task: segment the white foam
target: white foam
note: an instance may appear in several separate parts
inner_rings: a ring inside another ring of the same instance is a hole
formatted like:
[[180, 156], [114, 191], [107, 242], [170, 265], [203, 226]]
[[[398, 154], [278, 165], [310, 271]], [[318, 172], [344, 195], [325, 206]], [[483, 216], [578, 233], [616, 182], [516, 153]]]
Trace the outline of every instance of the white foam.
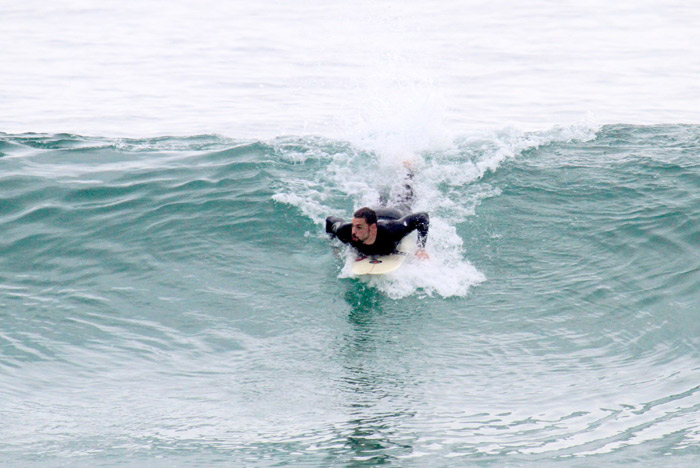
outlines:
[[[399, 270], [383, 276], [373, 276], [361, 278], [370, 285], [379, 289], [391, 297], [396, 299], [415, 294], [424, 294], [430, 296], [438, 295], [443, 297], [466, 296], [471, 287], [486, 280], [486, 276], [482, 273], [465, 258], [461, 248], [450, 249], [439, 245], [440, 240], [432, 243], [435, 247], [428, 246], [427, 250], [431, 256], [427, 261], [415, 258], [408, 259]], [[431, 234], [435, 233], [436, 229], [432, 229]]]
[[[358, 129], [352, 134], [353, 144], [340, 151], [332, 144], [325, 150], [316, 146], [308, 153], [322, 163], [316, 173], [292, 176], [283, 181], [286, 189], [274, 196], [275, 201], [294, 205], [323, 229], [325, 218], [332, 214], [347, 218], [354, 208], [378, 205], [382, 193], [400, 188], [406, 171], [403, 162], [409, 160], [415, 171], [413, 184], [416, 194], [415, 211], [427, 211], [431, 217], [430, 231], [426, 248], [431, 258], [425, 262], [411, 257], [397, 272], [379, 277], [361, 278], [394, 299], [414, 294], [437, 295], [444, 297], [465, 296], [471, 287], [487, 279], [469, 259], [457, 230], [458, 225], [476, 214], [476, 208], [484, 199], [500, 195], [500, 190], [481, 180], [487, 172], [496, 171], [508, 159], [515, 158], [524, 151], [554, 142], [594, 139], [597, 126], [585, 123], [569, 127], [557, 127], [541, 132], [524, 132], [511, 128], [447, 139], [448, 132], [435, 119], [441, 103], [426, 100], [413, 100], [414, 107], [403, 102], [391, 113], [391, 104], [387, 101], [369, 111], [362, 132]], [[350, 277], [348, 260], [339, 277]], [[403, 115], [392, 120], [384, 120], [379, 115]], [[309, 144], [320, 145], [320, 141], [314, 140]], [[432, 108], [436, 112], [422, 112]], [[298, 160], [298, 155], [293, 155], [292, 160]]]

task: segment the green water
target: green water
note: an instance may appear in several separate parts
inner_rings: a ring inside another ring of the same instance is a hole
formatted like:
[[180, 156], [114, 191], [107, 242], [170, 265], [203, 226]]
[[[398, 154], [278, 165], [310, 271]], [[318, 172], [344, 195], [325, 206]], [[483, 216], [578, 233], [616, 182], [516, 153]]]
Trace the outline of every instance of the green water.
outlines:
[[395, 184], [404, 155], [388, 155], [360, 143], [313, 137], [282, 137], [267, 141], [244, 141], [216, 136], [123, 140], [65, 135], [0, 135], [0, 462], [8, 466], [575, 466], [696, 466], [700, 458], [700, 320], [700, 127], [679, 125], [646, 127], [617, 125], [594, 129], [561, 129], [529, 134], [512, 130], [464, 137], [412, 156], [416, 169], [417, 209], [430, 211], [429, 262], [410, 260], [396, 275], [368, 280], [348, 277], [345, 252], [323, 235], [323, 219], [330, 214], [348, 217], [354, 207], [374, 203]]

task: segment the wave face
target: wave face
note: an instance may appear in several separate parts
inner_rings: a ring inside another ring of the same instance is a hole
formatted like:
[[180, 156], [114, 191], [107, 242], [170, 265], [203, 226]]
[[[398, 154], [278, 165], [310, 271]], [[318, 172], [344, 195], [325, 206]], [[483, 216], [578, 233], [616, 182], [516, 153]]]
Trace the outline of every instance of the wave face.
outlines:
[[[391, 134], [349, 141], [319, 137], [279, 137], [263, 141], [230, 139], [214, 135], [136, 139], [0, 133], [0, 391], [0, 458], [10, 466], [215, 466], [374, 466], [381, 464], [411, 467], [549, 465], [580, 467], [625, 464], [695, 466], [700, 458], [700, 321], [696, 320], [700, 297], [700, 126], [561, 127], [530, 133], [509, 129], [465, 135], [407, 151], [391, 144]], [[347, 251], [325, 238], [322, 222], [327, 215], [349, 216], [355, 207], [377, 203], [383, 193], [395, 190], [406, 158], [415, 166], [416, 209], [430, 212], [429, 262], [410, 260], [398, 273], [366, 281], [347, 275]]]

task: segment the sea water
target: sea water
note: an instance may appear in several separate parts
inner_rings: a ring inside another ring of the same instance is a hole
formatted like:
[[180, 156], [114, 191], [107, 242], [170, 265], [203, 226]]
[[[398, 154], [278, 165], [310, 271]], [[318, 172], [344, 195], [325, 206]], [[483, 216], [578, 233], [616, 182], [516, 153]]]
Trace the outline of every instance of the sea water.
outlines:
[[[55, 2], [50, 6], [31, 1], [2, 6], [0, 123], [0, 465], [24, 467], [199, 466], [349, 466], [452, 467], [475, 466], [696, 466], [700, 461], [700, 120], [698, 110], [696, 11], [684, 2], [559, 3], [463, 2], [304, 2], [298, 5], [268, 1], [249, 6], [219, 2]], [[400, 184], [406, 160], [414, 167], [415, 209], [430, 212], [429, 261], [409, 259], [398, 272], [379, 278], [355, 278], [348, 274], [349, 251], [323, 233], [326, 215], [348, 217], [356, 207], [375, 204]]]

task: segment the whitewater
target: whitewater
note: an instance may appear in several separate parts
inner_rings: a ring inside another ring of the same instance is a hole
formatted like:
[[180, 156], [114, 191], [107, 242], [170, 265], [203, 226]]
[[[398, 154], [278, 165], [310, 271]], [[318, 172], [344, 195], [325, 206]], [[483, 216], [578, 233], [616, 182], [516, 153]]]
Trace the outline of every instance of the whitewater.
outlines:
[[[0, 5], [0, 297], [0, 465], [25, 467], [320, 466], [462, 467], [467, 466], [697, 466], [700, 461], [700, 114], [699, 11], [690, 2], [478, 2], [282, 2], [266, 0], [254, 4], [176, 1], [28, 2]], [[350, 275], [351, 252], [324, 234], [325, 216], [347, 217], [359, 206], [376, 204], [399, 183], [406, 159], [415, 167], [416, 210], [430, 212], [429, 260], [410, 259], [394, 274], [369, 279]]]

